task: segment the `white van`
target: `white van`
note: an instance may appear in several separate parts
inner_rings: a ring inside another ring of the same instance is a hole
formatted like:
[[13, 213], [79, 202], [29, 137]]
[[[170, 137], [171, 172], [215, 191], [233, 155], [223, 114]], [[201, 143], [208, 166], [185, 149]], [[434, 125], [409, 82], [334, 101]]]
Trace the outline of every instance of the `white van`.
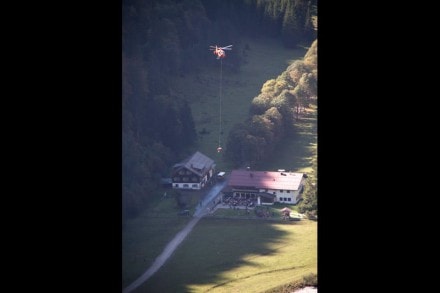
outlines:
[[225, 177], [226, 172], [219, 172], [217, 175], [217, 179], [219, 180], [223, 180]]

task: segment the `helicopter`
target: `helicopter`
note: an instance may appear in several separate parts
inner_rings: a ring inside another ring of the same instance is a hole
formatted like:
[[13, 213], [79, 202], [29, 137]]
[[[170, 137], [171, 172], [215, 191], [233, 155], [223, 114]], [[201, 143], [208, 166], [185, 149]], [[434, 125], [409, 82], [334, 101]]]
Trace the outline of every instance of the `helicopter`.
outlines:
[[210, 46], [210, 51], [211, 49], [216, 56], [217, 54], [217, 59], [223, 58], [226, 57], [226, 52], [225, 54], [224, 50], [231, 50], [232, 45], [230, 45], [223, 47], [219, 47], [216, 45], [214, 46]]

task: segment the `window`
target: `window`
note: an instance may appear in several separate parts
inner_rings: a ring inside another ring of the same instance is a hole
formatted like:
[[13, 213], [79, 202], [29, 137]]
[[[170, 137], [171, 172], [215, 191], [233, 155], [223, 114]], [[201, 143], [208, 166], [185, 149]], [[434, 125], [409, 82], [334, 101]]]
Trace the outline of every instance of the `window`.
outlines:
[[279, 200], [282, 201], [283, 201], [283, 197], [280, 197]]
[[183, 184], [184, 189], [185, 188], [188, 188], [190, 186], [187, 184]]
[[192, 184], [193, 189], [194, 188], [197, 188], [198, 186], [198, 184]]
[[179, 184], [176, 184], [173, 186], [178, 187], [179, 187]]
[[290, 193], [290, 190], [285, 191], [288, 193]]
[[291, 198], [287, 198], [287, 201], [291, 201]]
[[283, 190], [280, 190], [280, 193], [283, 193]]

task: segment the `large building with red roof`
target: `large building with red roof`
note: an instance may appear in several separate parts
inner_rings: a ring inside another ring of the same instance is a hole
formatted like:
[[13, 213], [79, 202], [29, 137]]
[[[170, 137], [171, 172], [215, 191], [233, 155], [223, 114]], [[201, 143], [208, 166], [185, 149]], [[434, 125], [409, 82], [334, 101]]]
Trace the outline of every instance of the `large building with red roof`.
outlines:
[[304, 173], [298, 173], [286, 172], [282, 170], [276, 172], [268, 171], [237, 170], [233, 170], [229, 176], [228, 185], [228, 190], [232, 193], [234, 197], [240, 197], [244, 198], [257, 199], [259, 204], [270, 205], [276, 202], [291, 204], [296, 204], [301, 197], [303, 191], [304, 177]]

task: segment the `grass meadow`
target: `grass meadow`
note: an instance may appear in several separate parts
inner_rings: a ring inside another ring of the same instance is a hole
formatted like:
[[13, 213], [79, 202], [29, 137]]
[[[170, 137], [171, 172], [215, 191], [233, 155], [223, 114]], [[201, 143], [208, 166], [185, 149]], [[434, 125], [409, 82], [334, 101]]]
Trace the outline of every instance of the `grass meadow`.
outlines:
[[267, 158], [262, 165], [264, 170], [270, 170], [285, 169], [294, 172], [300, 172], [309, 173], [312, 169], [312, 159], [317, 156], [317, 109], [316, 105], [311, 105], [311, 107], [307, 109], [305, 113], [301, 114], [300, 119], [295, 122], [295, 126], [290, 135], [286, 136], [283, 143], [274, 151], [274, 155], [270, 158]]
[[[191, 219], [190, 217], [178, 215], [179, 209], [176, 201], [170, 194], [170, 190], [159, 190], [157, 196], [155, 197], [156, 201], [151, 203], [147, 209], [142, 214], [136, 218], [126, 220], [122, 235], [122, 286], [126, 287], [142, 274], [154, 261], [157, 256], [161, 253], [168, 242], [172, 240], [177, 233], [186, 226]], [[203, 192], [192, 192], [186, 194], [188, 206], [190, 206], [190, 214], [193, 214], [197, 204], [203, 195]], [[162, 198], [165, 191], [170, 195], [166, 198]]]
[[217, 293], [244, 292], [263, 292], [287, 283], [301, 280], [303, 276], [313, 273], [317, 274], [317, 222], [306, 220], [291, 222], [273, 222], [262, 220], [239, 220], [208, 218], [203, 218], [175, 252], [173, 256], [161, 269], [134, 292], [213, 292]]
[[[122, 236], [122, 286], [126, 287], [138, 277], [153, 263], [155, 258], [161, 253], [166, 245], [189, 221], [189, 217], [178, 217], [176, 213], [170, 214], [152, 215], [147, 211], [135, 219], [127, 220]], [[169, 199], [163, 207], [169, 205], [169, 210], [174, 210], [172, 205], [175, 202]]]
[[[243, 211], [219, 210], [211, 216], [202, 219], [160, 270], [133, 292], [262, 292], [290, 283], [299, 281], [306, 275], [317, 272], [317, 222], [307, 220], [295, 221], [283, 221], [278, 219], [278, 210], [284, 206], [273, 206], [274, 220], [256, 219]], [[264, 82], [278, 76], [295, 60], [303, 57], [307, 49], [289, 50], [272, 40], [246, 41], [250, 48], [247, 61], [239, 73], [223, 73], [223, 96], [222, 111], [223, 127], [222, 146], [225, 145], [228, 132], [233, 125], [246, 119], [251, 101], [259, 93]], [[127, 220], [123, 231], [122, 272], [122, 280], [123, 288], [127, 286], [148, 269], [170, 240], [190, 221], [190, 217], [179, 216], [176, 201], [172, 198], [160, 199], [165, 190], [158, 190], [155, 202], [142, 214], [138, 218]], [[219, 129], [219, 71], [208, 68], [197, 74], [181, 77], [175, 86], [178, 94], [185, 96], [190, 103], [198, 133], [204, 129], [208, 134], [198, 135], [198, 142], [195, 148], [216, 161], [218, 170], [232, 170], [217, 152]], [[275, 170], [281, 168], [297, 172], [307, 172], [311, 170], [311, 159], [316, 153], [316, 112], [313, 108], [298, 121], [294, 131], [286, 139], [284, 144], [275, 152], [276, 156], [269, 158], [264, 166], [266, 170]], [[203, 195], [201, 192], [192, 192], [187, 195], [191, 213]], [[296, 206], [288, 206], [295, 211]]]

